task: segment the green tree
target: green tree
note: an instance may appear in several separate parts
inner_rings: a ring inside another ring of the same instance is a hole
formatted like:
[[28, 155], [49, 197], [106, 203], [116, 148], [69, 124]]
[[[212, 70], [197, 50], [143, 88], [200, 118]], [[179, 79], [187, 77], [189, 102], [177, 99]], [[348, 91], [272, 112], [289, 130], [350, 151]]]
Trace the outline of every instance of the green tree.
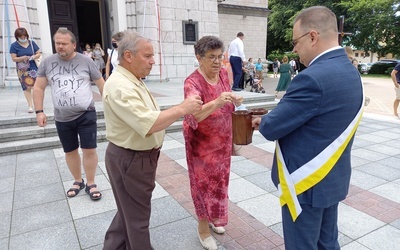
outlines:
[[341, 15], [345, 16], [344, 31], [352, 33], [352, 36], [345, 36], [343, 40], [345, 45], [352, 45], [358, 49], [366, 51], [376, 52], [382, 56], [391, 53], [400, 58], [400, 47], [398, 43], [400, 39], [400, 1], [388, 0], [329, 0], [325, 1], [319, 0], [299, 0], [295, 1], [287, 0], [269, 0], [269, 6], [271, 13], [268, 19], [267, 55], [273, 53], [277, 54], [293, 50], [290, 43], [292, 39], [292, 30], [293, 20], [300, 10], [311, 6], [322, 5], [331, 9], [336, 15], [339, 21]]
[[[269, 0], [269, 6], [271, 13], [268, 19], [268, 30], [267, 49], [267, 53], [276, 52], [281, 52], [279, 53], [290, 51], [293, 49], [291, 44], [292, 38], [292, 31], [293, 21], [298, 12], [305, 8], [318, 5], [327, 7], [331, 9], [338, 17], [338, 19], [340, 15], [346, 15], [346, 11], [340, 4], [342, 0], [299, 0], [295, 1], [289, 0]], [[350, 25], [345, 22], [345, 28]]]
[[354, 34], [348, 39], [348, 44], [352, 45], [367, 52], [369, 51], [378, 53], [380, 57], [385, 55], [391, 53], [398, 57], [400, 56], [400, 48], [399, 44], [400, 36], [400, 16], [398, 13], [400, 9], [399, 5], [400, 1], [386, 0], [347, 0], [341, 2], [340, 6], [345, 9], [347, 9], [348, 16], [346, 22], [350, 22], [352, 30], [350, 31]]
[[293, 1], [289, 0], [269, 0], [269, 6], [271, 13], [268, 19], [268, 25], [267, 54], [273, 53], [281, 53], [292, 50], [290, 43], [292, 36], [292, 21], [295, 15], [303, 8], [304, 0]]

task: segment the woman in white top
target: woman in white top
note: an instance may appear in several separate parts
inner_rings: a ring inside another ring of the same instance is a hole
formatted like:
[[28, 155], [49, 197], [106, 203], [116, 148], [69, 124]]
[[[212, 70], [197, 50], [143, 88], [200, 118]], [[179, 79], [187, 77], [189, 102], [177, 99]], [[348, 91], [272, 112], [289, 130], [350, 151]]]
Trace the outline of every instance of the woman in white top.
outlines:
[[118, 58], [118, 45], [122, 38], [123, 33], [122, 32], [118, 32], [112, 36], [112, 45], [113, 49], [109, 49], [107, 50], [108, 54], [108, 57], [106, 65], [106, 71], [105, 80], [109, 79], [108, 78], [119, 63]]

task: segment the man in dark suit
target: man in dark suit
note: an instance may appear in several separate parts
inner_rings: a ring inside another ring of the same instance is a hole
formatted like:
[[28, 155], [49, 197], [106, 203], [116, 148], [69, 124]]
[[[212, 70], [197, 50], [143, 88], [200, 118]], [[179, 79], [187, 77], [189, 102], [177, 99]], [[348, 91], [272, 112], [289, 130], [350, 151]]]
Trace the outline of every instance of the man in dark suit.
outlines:
[[259, 129], [262, 135], [270, 141], [276, 141], [276, 149], [272, 171], [272, 179], [280, 192], [285, 248], [289, 250], [296, 249], [339, 249], [337, 220], [338, 216], [338, 203], [346, 197], [349, 187], [351, 171], [350, 155], [355, 131], [361, 118], [363, 103], [362, 83], [359, 74], [348, 59], [344, 49], [339, 47], [337, 36], [338, 32], [336, 16], [327, 7], [315, 6], [302, 10], [294, 20], [293, 33], [293, 51], [299, 55], [301, 63], [308, 67], [295, 77], [277, 107], [265, 116], [253, 119], [253, 126]]

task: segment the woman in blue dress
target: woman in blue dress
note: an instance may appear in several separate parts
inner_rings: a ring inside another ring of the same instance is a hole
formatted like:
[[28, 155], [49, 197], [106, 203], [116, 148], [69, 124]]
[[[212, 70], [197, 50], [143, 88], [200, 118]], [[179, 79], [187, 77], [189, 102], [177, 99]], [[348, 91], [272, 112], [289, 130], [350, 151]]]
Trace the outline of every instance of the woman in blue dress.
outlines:
[[37, 72], [38, 68], [34, 60], [39, 58], [41, 54], [40, 50], [37, 44], [33, 41], [29, 40], [29, 34], [25, 28], [17, 28], [14, 34], [16, 42], [12, 43], [10, 47], [10, 54], [13, 61], [16, 62], [17, 74], [26, 99], [29, 107], [28, 112], [33, 113], [32, 89], [36, 80]]
[[280, 76], [278, 84], [275, 90], [276, 91], [275, 96], [276, 98], [277, 96], [279, 91], [286, 91], [291, 81], [291, 76], [293, 72], [292, 68], [288, 62], [288, 57], [286, 56], [284, 56], [279, 70], [280, 72]]

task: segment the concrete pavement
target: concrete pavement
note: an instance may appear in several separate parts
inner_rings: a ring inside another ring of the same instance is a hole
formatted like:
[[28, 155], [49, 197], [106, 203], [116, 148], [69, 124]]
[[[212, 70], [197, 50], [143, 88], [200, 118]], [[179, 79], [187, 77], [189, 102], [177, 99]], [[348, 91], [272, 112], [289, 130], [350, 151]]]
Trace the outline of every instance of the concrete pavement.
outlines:
[[[57, 149], [10, 155], [0, 157], [0, 250], [11, 249], [101, 249], [105, 233], [115, 213], [116, 207], [104, 163], [104, 155], [107, 143], [100, 143], [98, 147], [99, 163], [96, 179], [98, 185], [104, 196], [99, 202], [92, 202], [83, 190], [76, 198], [68, 199], [65, 194], [73, 182], [65, 162], [62, 150]], [[346, 200], [340, 203], [339, 213], [340, 244], [344, 250], [385, 249], [400, 249], [400, 166], [400, 154], [396, 147], [399, 143], [400, 133], [400, 121], [392, 117], [393, 85], [389, 79], [364, 78], [366, 96], [371, 97], [371, 103], [365, 110], [364, 117], [357, 132], [353, 147], [352, 156], [353, 171], [352, 175], [350, 193]], [[231, 178], [229, 190], [230, 202], [229, 222], [225, 235], [215, 235], [220, 249], [284, 249], [279, 201], [275, 188], [270, 179], [270, 170], [275, 144], [266, 140], [255, 131], [252, 145], [237, 147], [239, 156], [232, 157]], [[156, 177], [157, 185], [152, 198], [151, 238], [155, 250], [174, 249], [183, 250], [202, 249], [196, 234], [196, 219], [190, 193], [184, 147], [184, 140], [181, 132], [167, 134], [163, 146]], [[23, 94], [19, 87], [0, 89], [0, 119], [35, 115], [28, 114]], [[147, 84], [160, 104], [172, 105], [182, 101], [182, 83], [176, 82], [152, 83]], [[269, 94], [273, 94], [278, 79], [268, 78], [264, 86]], [[46, 107], [52, 106], [48, 93], [45, 102]], [[101, 111], [102, 105], [98, 98], [97, 107]], [[246, 92], [239, 92], [246, 97]], [[284, 94], [280, 92], [278, 99]]]

